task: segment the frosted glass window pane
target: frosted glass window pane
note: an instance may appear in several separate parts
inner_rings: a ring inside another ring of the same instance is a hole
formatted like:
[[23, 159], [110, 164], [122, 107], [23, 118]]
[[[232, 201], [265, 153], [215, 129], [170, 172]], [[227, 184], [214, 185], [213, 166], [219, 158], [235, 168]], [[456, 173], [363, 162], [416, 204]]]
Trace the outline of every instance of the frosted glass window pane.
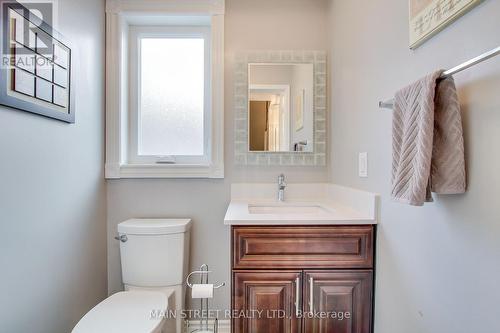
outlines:
[[142, 38], [141, 42], [140, 75], [140, 97], [138, 155], [204, 155], [204, 40], [199, 38]]

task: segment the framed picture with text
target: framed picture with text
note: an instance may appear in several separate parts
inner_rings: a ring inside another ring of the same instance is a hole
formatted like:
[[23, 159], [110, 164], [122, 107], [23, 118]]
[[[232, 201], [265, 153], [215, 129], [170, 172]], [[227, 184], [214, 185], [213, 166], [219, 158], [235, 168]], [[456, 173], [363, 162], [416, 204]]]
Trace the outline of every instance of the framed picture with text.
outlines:
[[[0, 104], [16, 109], [71, 123], [75, 122], [74, 95], [74, 87], [72, 77], [73, 60], [72, 55], [72, 48], [67, 40], [49, 24], [53, 14], [52, 7], [29, 8], [15, 1], [0, 0], [2, 21], [0, 38], [1, 54], [2, 59], [0, 69]], [[37, 11], [38, 15], [32, 14]]]
[[429, 39], [438, 33], [447, 26], [478, 4], [484, 0], [409, 0], [409, 21], [410, 43], [410, 48], [415, 49]]

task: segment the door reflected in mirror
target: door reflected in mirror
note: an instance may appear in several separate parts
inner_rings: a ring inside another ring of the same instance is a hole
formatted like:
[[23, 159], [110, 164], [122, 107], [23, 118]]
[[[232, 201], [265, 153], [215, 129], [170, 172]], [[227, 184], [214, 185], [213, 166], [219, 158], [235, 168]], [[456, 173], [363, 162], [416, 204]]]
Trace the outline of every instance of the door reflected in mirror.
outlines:
[[296, 64], [276, 63], [272, 64], [262, 63], [248, 65], [249, 104], [248, 108], [249, 116], [249, 151], [278, 152], [313, 152], [313, 98], [314, 94], [313, 87], [313, 64]]

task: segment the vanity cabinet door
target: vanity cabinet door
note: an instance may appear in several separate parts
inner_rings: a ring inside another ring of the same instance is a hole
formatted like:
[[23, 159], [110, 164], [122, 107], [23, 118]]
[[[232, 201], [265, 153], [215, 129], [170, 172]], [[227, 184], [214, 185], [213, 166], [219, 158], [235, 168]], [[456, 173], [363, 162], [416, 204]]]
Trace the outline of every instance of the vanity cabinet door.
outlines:
[[233, 307], [234, 311], [233, 316], [233, 333], [300, 333], [302, 325], [300, 319], [297, 319], [296, 315], [302, 308], [301, 298], [302, 288], [301, 283], [302, 271], [239, 271], [233, 273]]
[[[352, 271], [340, 270], [338, 271], [306, 271], [304, 275], [304, 301], [303, 301], [305, 316], [304, 317], [304, 333], [371, 333], [373, 273], [371, 270], [362, 270]], [[314, 307], [310, 308], [311, 300]], [[311, 316], [311, 310], [314, 316]]]

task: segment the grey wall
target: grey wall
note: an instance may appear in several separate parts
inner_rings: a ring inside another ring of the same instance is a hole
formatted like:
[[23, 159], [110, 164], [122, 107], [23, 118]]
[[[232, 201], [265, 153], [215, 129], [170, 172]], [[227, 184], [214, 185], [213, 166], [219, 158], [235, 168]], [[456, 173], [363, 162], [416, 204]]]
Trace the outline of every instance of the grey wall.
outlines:
[[[118, 223], [131, 217], [189, 217], [193, 219], [194, 225], [192, 234], [191, 265], [193, 269], [202, 263], [206, 263], [216, 272], [212, 275], [214, 280], [230, 282], [229, 235], [229, 228], [223, 225], [223, 220], [230, 197], [230, 183], [246, 181], [255, 182], [259, 181], [274, 182], [279, 173], [284, 171], [290, 182], [328, 180], [328, 171], [327, 167], [315, 168], [292, 167], [288, 168], [275, 168], [241, 167], [233, 165], [233, 61], [235, 52], [249, 50], [291, 50], [314, 49], [325, 50], [327, 43], [327, 0], [226, 0], [225, 43], [226, 62], [225, 89], [225, 164], [226, 172], [224, 180], [118, 180], [108, 181], [108, 280], [110, 293], [122, 289], [118, 244], [113, 239]], [[215, 295], [214, 306], [223, 309], [230, 308], [230, 291], [228, 286]]]
[[[436, 197], [436, 202], [420, 209], [390, 202], [391, 138], [391, 111], [377, 109], [378, 100], [390, 98], [397, 89], [437, 68], [449, 68], [500, 45], [500, 1], [487, 0], [415, 51], [408, 50], [408, 1], [394, 0], [365, 1], [359, 0], [333, 0], [331, 11], [331, 59], [332, 157], [333, 182], [382, 193], [381, 218], [378, 232], [375, 333], [500, 332], [498, 313], [500, 290], [498, 286], [500, 245], [498, 238], [500, 231], [500, 160], [498, 152], [500, 143], [500, 60], [496, 58], [456, 76], [463, 112], [469, 183], [469, 189], [465, 195]], [[357, 152], [367, 151], [369, 158], [369, 179], [357, 178]]]
[[78, 59], [80, 63], [74, 77], [76, 81], [76, 124], [71, 125], [28, 113], [0, 107], [0, 154], [2, 158], [0, 166], [0, 332], [13, 332], [65, 333], [70, 331], [83, 314], [106, 296], [106, 195], [103, 177], [104, 119], [104, 65], [104, 2], [100, 0], [59, 0], [59, 30], [78, 47]]

